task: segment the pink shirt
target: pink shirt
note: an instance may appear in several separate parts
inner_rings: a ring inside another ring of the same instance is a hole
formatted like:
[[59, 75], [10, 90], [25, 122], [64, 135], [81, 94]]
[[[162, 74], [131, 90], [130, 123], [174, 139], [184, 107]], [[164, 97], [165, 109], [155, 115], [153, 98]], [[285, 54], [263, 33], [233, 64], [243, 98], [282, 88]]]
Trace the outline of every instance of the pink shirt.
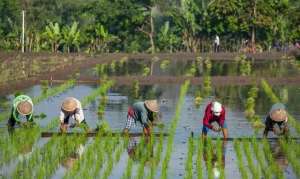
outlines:
[[223, 126], [225, 119], [225, 109], [222, 104], [222, 110], [220, 116], [217, 116], [213, 115], [213, 111], [211, 110], [212, 104], [212, 102], [208, 104], [205, 110], [205, 114], [203, 118], [203, 126], [205, 126], [211, 129], [212, 129], [213, 126], [210, 124], [214, 121], [218, 122], [221, 126]]

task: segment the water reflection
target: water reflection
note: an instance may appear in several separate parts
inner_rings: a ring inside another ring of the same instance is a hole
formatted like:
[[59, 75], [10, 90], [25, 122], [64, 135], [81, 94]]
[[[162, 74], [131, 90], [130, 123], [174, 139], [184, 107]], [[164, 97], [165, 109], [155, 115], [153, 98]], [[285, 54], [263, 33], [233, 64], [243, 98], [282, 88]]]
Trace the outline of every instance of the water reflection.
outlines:
[[142, 162], [146, 163], [150, 162], [154, 155], [153, 154], [154, 150], [153, 149], [153, 136], [152, 139], [149, 135], [149, 137], [130, 137], [129, 140], [127, 148], [127, 151], [128, 155], [133, 161], [138, 162]]
[[224, 175], [225, 163], [225, 159], [227, 143], [227, 140], [217, 141], [215, 142], [210, 139], [205, 139], [203, 143], [203, 158], [205, 162], [207, 171], [208, 173], [208, 178], [212, 178], [210, 176], [212, 173], [214, 178], [219, 178], [222, 174], [223, 173]]
[[275, 140], [277, 141], [269, 141], [270, 146], [273, 157], [275, 161], [281, 169], [283, 172], [286, 168], [287, 170], [288, 164], [288, 160], [284, 153], [284, 152], [280, 146], [279, 140]]

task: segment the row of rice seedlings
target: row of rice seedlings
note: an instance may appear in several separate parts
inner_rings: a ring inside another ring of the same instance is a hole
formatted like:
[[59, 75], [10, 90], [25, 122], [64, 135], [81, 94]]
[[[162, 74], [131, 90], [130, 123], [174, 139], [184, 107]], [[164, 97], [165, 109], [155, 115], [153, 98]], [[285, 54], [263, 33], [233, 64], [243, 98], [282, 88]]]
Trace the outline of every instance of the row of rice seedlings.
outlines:
[[132, 177], [132, 170], [134, 159], [135, 158], [141, 159], [140, 158], [142, 157], [143, 153], [142, 153], [145, 143], [145, 136], [143, 135], [140, 140], [140, 141], [134, 150], [135, 150], [133, 154], [132, 159], [129, 155], [126, 167], [126, 169], [123, 174], [122, 179], [131, 179]]
[[[89, 145], [85, 148], [85, 151], [79, 159], [75, 161], [75, 162], [72, 168], [68, 170], [67, 171], [64, 176], [65, 179], [72, 178], [77, 178], [81, 177], [83, 172], [81, 171], [85, 171], [87, 167], [89, 170], [88, 175], [93, 178], [97, 175], [97, 171], [99, 171], [103, 165], [104, 159], [104, 152], [103, 148], [104, 146], [104, 142], [102, 139], [101, 135], [97, 135], [95, 138], [93, 143]], [[89, 164], [91, 163], [92, 165]]]
[[249, 177], [246, 169], [244, 165], [243, 160], [242, 151], [240, 145], [240, 141], [236, 140], [234, 140], [234, 148], [236, 153], [237, 159], [237, 164], [239, 168], [239, 169], [242, 179], [248, 179]]
[[70, 137], [64, 136], [57, 137], [55, 142], [48, 143], [40, 149], [38, 149], [38, 152], [34, 152], [29, 158], [19, 163], [13, 175], [14, 178], [22, 177], [25, 178], [47, 178], [51, 177], [59, 166], [59, 164], [77, 150], [78, 146], [86, 140], [86, 136], [83, 135], [79, 136], [68, 136]]
[[[113, 148], [108, 148], [109, 151], [113, 151], [112, 152], [108, 152], [108, 156], [107, 161], [108, 161], [106, 167], [101, 175], [101, 178], [103, 179], [107, 179], [110, 175], [112, 171], [114, 164], [118, 163], [120, 159], [121, 154], [124, 150], [124, 145], [126, 145], [127, 144], [122, 144], [120, 140], [120, 136], [113, 138], [114, 143], [112, 144], [114, 145], [109, 145]], [[109, 141], [109, 138], [108, 139]]]
[[151, 71], [150, 67], [149, 67], [145, 65], [143, 68], [143, 72], [142, 76], [148, 76], [149, 75]]
[[196, 169], [197, 173], [197, 179], [201, 179], [203, 178], [203, 174], [202, 169], [203, 169], [202, 165], [203, 155], [203, 141], [199, 139], [196, 141], [198, 141], [197, 146], [197, 154], [196, 165], [197, 171]]
[[208, 179], [212, 179], [214, 178], [213, 169], [213, 151], [212, 142], [211, 138], [208, 137], [204, 142], [204, 160], [206, 161], [206, 165], [207, 177]]
[[[32, 99], [34, 104], [37, 104], [43, 100], [44, 100], [50, 97], [58, 94], [63, 92], [72, 87], [75, 85], [75, 80], [73, 79], [71, 79], [61, 85], [58, 86], [50, 89], [48, 89], [46, 93], [42, 93], [41, 95], [36, 97]], [[9, 112], [5, 112], [1, 114], [0, 115], [0, 121], [9, 119], [10, 114], [10, 110]]]
[[35, 126], [29, 130], [28, 129], [22, 130], [18, 130], [14, 131], [11, 135], [7, 136], [3, 136], [2, 140], [0, 142], [0, 149], [1, 147], [0, 156], [1, 160], [0, 161], [0, 166], [6, 165], [19, 155], [21, 155], [28, 152], [32, 150], [32, 147], [35, 143], [40, 135], [40, 128], [37, 126]]
[[[299, 157], [297, 157], [297, 153], [296, 153], [295, 149], [299, 148], [299, 144], [293, 145], [292, 143], [288, 143], [286, 140], [280, 139], [279, 141], [280, 145], [283, 150], [283, 151], [287, 157], [289, 162], [290, 162], [294, 172], [298, 178], [299, 176], [300, 178], [300, 166]], [[299, 153], [298, 154], [299, 156]]]
[[256, 159], [261, 169], [262, 173], [263, 173], [265, 178], [270, 179], [272, 178], [272, 172], [270, 167], [269, 169], [267, 162], [265, 158], [264, 152], [261, 149], [258, 142], [257, 141], [255, 136], [253, 136], [251, 140], [252, 145]]
[[[279, 98], [277, 97], [270, 86], [267, 82], [266, 80], [261, 80], [261, 85], [264, 91], [273, 103], [277, 103], [280, 102]], [[300, 133], [300, 123], [298, 122], [297, 121], [294, 117], [289, 114], [288, 115], [288, 121], [296, 130], [299, 135]]]
[[[85, 97], [84, 98], [81, 102], [83, 108], [87, 106], [90, 103], [95, 100], [96, 97], [102, 94], [106, 94], [108, 89], [115, 83], [109, 79], [108, 81], [106, 81], [98, 88], [92, 91], [91, 94]], [[54, 128], [58, 126], [59, 122], [59, 121], [58, 117], [55, 117], [55, 118], [51, 120], [49, 124], [46, 126], [45, 130], [47, 131]]]
[[252, 174], [252, 178], [258, 179], [262, 177], [261, 176], [259, 165], [255, 165], [254, 161], [253, 160], [253, 156], [251, 155], [251, 151], [250, 142], [245, 140], [242, 141], [242, 142], [244, 150], [248, 165], [249, 169], [250, 170]]
[[181, 109], [184, 102], [185, 96], [187, 92], [189, 85], [190, 82], [188, 81], [184, 81], [186, 82], [182, 85], [181, 86], [179, 97], [176, 107], [175, 114], [170, 125], [170, 127], [168, 131], [169, 134], [167, 144], [166, 152], [165, 157], [162, 163], [162, 172], [161, 177], [162, 179], [166, 179], [167, 177], [167, 175], [168, 167], [172, 152], [175, 133], [179, 119], [180, 119]]
[[142, 138], [145, 139], [140, 143], [144, 143], [143, 147], [144, 146], [146, 146], [146, 150], [140, 150], [144, 148], [142, 148], [138, 151], [140, 152], [139, 156], [141, 156], [141, 161], [138, 167], [137, 174], [136, 178], [139, 179], [143, 179], [144, 177], [144, 170], [146, 162], [150, 161], [151, 162], [153, 155], [153, 138], [154, 140], [153, 136], [151, 137]]
[[[154, 153], [154, 157], [151, 161], [151, 164], [150, 173], [147, 178], [150, 179], [154, 179], [156, 174], [157, 169], [160, 162], [162, 150], [163, 150], [163, 143], [164, 139], [163, 132], [162, 130], [159, 137], [159, 141], [157, 145], [156, 144], [156, 149]], [[151, 137], [153, 138], [152, 135]]]
[[[219, 137], [217, 141], [217, 146], [216, 151], [217, 149], [216, 153], [217, 151], [217, 162], [218, 166], [217, 166], [220, 171], [220, 177], [221, 179], [225, 179], [225, 170], [224, 172], [225, 165], [225, 161], [223, 161], [223, 153], [226, 152], [222, 150], [224, 150], [224, 146], [222, 146], [227, 144], [223, 144], [222, 142]], [[223, 141], [223, 142], [227, 142], [228, 141]]]
[[185, 178], [188, 179], [192, 179], [193, 177], [193, 160], [194, 146], [194, 142], [192, 137], [189, 137], [188, 141], [187, 145], [188, 143], [188, 150], [186, 162], [185, 167]]
[[265, 139], [263, 139], [262, 142], [263, 146], [263, 150], [265, 154], [265, 156], [269, 164], [269, 168], [270, 167], [272, 172], [276, 177], [277, 178], [283, 179], [284, 177], [283, 171], [282, 170], [277, 164], [274, 160], [272, 152], [269, 144], [267, 140]]

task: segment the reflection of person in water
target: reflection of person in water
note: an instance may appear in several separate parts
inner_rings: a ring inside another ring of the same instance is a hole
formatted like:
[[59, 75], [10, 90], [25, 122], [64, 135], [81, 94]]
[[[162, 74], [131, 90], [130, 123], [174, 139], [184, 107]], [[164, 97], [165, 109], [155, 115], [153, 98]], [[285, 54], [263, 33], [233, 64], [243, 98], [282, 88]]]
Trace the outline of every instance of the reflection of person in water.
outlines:
[[[213, 151], [208, 151], [207, 140], [204, 140], [204, 147], [203, 154], [203, 158], [205, 161], [207, 166], [208, 162], [211, 162], [212, 169], [214, 176], [214, 177], [218, 178], [220, 175], [220, 168], [221, 166], [223, 170], [225, 167], [225, 158], [226, 150], [227, 140], [223, 140], [222, 143], [222, 150], [221, 148], [222, 154], [222, 158], [221, 156], [222, 161], [221, 165], [218, 160], [217, 149], [215, 148], [217, 148], [216, 144], [213, 144], [212, 142], [211, 150]], [[211, 161], [208, 161], [208, 152], [211, 152], [212, 156]]]
[[80, 158], [82, 155], [84, 151], [84, 146], [81, 144], [80, 144], [76, 151], [72, 153], [69, 157], [64, 160], [63, 159], [62, 166], [65, 167], [67, 169], [68, 169], [72, 168], [76, 160]]
[[[134, 161], [138, 161], [144, 156], [142, 155], [147, 155], [146, 160], [145, 162], [150, 161], [150, 160], [153, 156], [153, 144], [149, 143], [151, 142], [150, 137], [145, 137], [144, 142], [145, 143], [141, 143], [141, 140], [143, 140], [139, 137], [130, 137], [129, 142], [127, 148], [127, 152], [130, 158]], [[149, 149], [149, 144], [150, 146], [150, 152]]]
[[270, 142], [271, 152], [272, 150], [273, 157], [275, 160], [275, 161], [283, 171], [288, 167], [288, 160], [280, 146], [279, 141], [273, 141], [275, 142]]

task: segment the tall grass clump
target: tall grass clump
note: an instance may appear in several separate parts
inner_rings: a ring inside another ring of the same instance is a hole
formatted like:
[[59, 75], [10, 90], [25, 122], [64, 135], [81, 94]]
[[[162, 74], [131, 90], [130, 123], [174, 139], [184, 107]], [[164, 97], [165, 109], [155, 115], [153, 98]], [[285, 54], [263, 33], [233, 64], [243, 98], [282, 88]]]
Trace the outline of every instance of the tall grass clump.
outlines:
[[196, 161], [197, 175], [197, 179], [202, 179], [203, 177], [202, 164], [203, 156], [202, 158], [203, 154], [203, 143], [201, 139], [198, 139], [197, 148], [197, 157]]

